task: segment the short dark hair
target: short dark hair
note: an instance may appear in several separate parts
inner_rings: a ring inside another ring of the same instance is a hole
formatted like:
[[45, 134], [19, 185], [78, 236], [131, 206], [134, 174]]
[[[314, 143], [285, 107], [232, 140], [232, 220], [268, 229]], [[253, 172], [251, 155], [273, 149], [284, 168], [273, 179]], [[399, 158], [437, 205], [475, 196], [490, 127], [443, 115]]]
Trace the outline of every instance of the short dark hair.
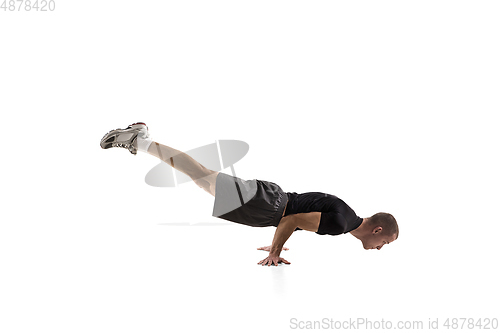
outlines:
[[369, 218], [370, 225], [373, 226], [381, 226], [383, 230], [383, 234], [388, 235], [392, 235], [396, 234], [396, 239], [398, 238], [399, 230], [397, 222], [395, 218], [390, 214], [381, 212], [381, 213], [374, 214], [374, 215]]

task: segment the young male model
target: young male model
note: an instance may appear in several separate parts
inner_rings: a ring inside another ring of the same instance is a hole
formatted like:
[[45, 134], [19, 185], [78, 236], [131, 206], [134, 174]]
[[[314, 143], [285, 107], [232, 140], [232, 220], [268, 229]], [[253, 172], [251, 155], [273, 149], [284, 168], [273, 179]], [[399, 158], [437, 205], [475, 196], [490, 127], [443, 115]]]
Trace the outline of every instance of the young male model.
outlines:
[[360, 218], [344, 201], [333, 195], [317, 192], [311, 192], [299, 194], [292, 192], [284, 192], [276, 183], [260, 180], [245, 180], [208, 169], [185, 153], [153, 141], [145, 123], [139, 122], [130, 125], [126, 128], [111, 130], [102, 138], [100, 144], [103, 149], [118, 147], [126, 148], [135, 156], [139, 150], [159, 158], [174, 168], [186, 174], [201, 188], [215, 197], [213, 216], [234, 222], [254, 227], [262, 227], [275, 226], [276, 230], [271, 246], [257, 248], [269, 252], [269, 256], [257, 264], [272, 266], [280, 263], [291, 264], [280, 256], [283, 246], [295, 230], [306, 230], [321, 235], [336, 235], [350, 233], [362, 242], [364, 249], [379, 249], [397, 239], [399, 233], [397, 221], [390, 213], [379, 213], [367, 218]]

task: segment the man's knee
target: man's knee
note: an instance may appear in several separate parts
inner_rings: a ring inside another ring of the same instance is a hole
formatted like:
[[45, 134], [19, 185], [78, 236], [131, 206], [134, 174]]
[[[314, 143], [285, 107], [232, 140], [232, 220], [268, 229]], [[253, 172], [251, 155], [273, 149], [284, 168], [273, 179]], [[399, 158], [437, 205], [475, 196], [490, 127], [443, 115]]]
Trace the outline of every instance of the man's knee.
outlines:
[[194, 180], [195, 184], [196, 184], [201, 188], [206, 188], [210, 187], [210, 183], [206, 180], [202, 178]]

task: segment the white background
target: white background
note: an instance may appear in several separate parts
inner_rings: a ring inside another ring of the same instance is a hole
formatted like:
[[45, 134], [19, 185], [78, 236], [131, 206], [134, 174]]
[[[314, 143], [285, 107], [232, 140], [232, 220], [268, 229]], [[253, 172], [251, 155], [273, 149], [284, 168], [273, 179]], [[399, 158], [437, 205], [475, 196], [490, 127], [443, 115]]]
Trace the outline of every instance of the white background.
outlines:
[[[447, 318], [499, 318], [498, 232], [499, 143], [500, 5], [494, 1], [56, 1], [55, 12], [0, 11], [0, 108], [2, 116], [2, 215], [0, 227], [0, 332], [292, 332], [291, 319], [299, 321], [365, 319], [375, 321], [422, 320], [427, 328], [429, 317], [442, 325]], [[275, 228], [250, 228], [211, 217], [213, 199], [192, 182], [173, 188], [155, 188], [144, 183], [145, 174], [160, 161], [142, 152], [135, 156], [123, 149], [102, 150], [97, 144], [106, 132], [139, 121], [146, 122], [154, 140], [184, 151], [222, 139], [244, 140], [251, 147], [248, 155], [234, 166], [239, 178], [269, 180], [292, 192], [320, 191], [340, 196], [363, 218], [380, 211], [393, 213], [400, 225], [400, 239], [378, 251], [366, 251], [351, 234], [333, 237], [298, 231], [285, 243], [291, 250], [281, 253], [290, 266], [262, 267], [255, 264], [268, 254], [255, 248], [271, 244]]]

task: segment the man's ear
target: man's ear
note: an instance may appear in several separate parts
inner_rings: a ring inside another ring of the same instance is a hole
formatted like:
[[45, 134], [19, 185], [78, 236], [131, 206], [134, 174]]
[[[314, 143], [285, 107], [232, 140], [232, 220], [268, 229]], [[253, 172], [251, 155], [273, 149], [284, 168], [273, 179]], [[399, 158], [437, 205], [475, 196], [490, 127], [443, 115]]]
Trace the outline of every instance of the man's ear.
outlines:
[[381, 226], [379, 226], [375, 228], [374, 227], [373, 232], [374, 234], [381, 233], [383, 229]]

